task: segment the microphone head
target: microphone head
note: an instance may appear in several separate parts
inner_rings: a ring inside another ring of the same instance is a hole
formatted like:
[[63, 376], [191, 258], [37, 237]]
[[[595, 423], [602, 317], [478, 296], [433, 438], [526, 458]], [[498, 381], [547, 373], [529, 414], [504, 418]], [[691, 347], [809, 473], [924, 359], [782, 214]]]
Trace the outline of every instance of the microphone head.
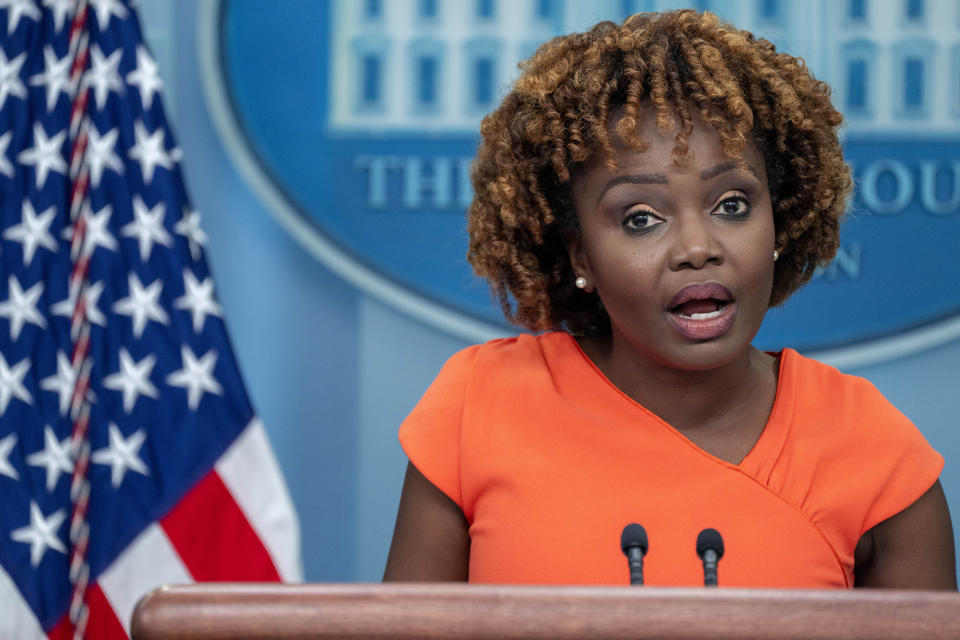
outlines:
[[646, 532], [643, 526], [635, 523], [631, 523], [624, 528], [621, 537], [621, 549], [626, 554], [628, 549], [638, 546], [645, 555], [648, 549], [648, 540]]
[[698, 556], [702, 557], [707, 550], [714, 550], [717, 554], [718, 559], [722, 557], [724, 552], [724, 544], [721, 534], [716, 530], [712, 528], [706, 528], [700, 532], [697, 538], [696, 545], [696, 549]]

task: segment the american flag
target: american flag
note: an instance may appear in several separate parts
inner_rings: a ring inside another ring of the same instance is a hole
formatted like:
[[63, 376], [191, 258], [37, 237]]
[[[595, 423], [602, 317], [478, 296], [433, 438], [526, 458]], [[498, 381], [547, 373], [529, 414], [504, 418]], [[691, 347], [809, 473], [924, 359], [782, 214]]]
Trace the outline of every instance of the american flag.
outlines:
[[291, 503], [265, 436], [244, 389], [204, 255], [205, 236], [186, 193], [177, 149], [161, 104], [162, 83], [132, 7], [123, 0], [0, 0], [0, 455], [0, 638], [64, 637], [123, 638], [129, 634], [130, 616], [139, 597], [159, 584], [214, 580], [300, 580], [299, 539]]

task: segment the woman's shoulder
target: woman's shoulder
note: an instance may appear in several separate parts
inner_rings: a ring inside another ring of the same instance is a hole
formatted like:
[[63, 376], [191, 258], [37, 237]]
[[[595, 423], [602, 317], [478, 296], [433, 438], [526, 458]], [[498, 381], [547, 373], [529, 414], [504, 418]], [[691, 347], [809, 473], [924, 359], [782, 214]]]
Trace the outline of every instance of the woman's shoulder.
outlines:
[[449, 361], [468, 363], [473, 367], [520, 366], [542, 362], [569, 352], [575, 340], [563, 330], [541, 334], [521, 334], [513, 336], [493, 339], [486, 342], [469, 346], [453, 355]]
[[785, 348], [783, 353], [781, 383], [788, 387], [783, 391], [792, 397], [792, 422], [804, 425], [803, 431], [826, 442], [838, 441], [874, 445], [900, 443], [927, 446], [917, 426], [904, 414], [868, 379], [840, 371], [835, 367]]
[[510, 389], [520, 390], [545, 384], [549, 388], [553, 387], [553, 377], [564, 372], [578, 371], [579, 350], [573, 338], [565, 332], [553, 332], [542, 334], [524, 334], [490, 340], [484, 343], [469, 346], [452, 355], [446, 362], [432, 386], [463, 387], [468, 395], [484, 395], [495, 390]]
[[782, 381], [792, 386], [802, 402], [806, 404], [816, 403], [835, 411], [843, 407], [857, 408], [861, 405], [876, 405], [877, 409], [895, 409], [871, 381], [863, 377], [844, 372], [829, 364], [801, 354], [793, 349], [784, 349], [782, 353]]

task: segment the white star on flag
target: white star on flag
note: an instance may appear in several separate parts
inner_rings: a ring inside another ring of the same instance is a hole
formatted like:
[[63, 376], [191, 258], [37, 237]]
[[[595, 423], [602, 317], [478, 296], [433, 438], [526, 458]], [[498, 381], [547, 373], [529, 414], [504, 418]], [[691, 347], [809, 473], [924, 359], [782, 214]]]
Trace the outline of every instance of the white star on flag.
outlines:
[[35, 171], [36, 185], [38, 189], [42, 189], [50, 171], [55, 171], [65, 176], [69, 167], [59, 151], [67, 135], [66, 129], [60, 132], [52, 137], [48, 138], [41, 123], [37, 121], [34, 125], [34, 136], [35, 142], [33, 147], [23, 150], [16, 158], [23, 164], [36, 166]]
[[142, 428], [124, 439], [118, 427], [110, 422], [109, 429], [109, 443], [107, 448], [101, 449], [92, 453], [91, 459], [94, 464], [111, 465], [111, 485], [115, 488], [119, 487], [127, 470], [133, 471], [145, 475], [149, 475], [149, 470], [145, 463], [138, 457], [138, 452], [146, 437], [146, 432]]
[[129, 272], [128, 277], [129, 293], [128, 297], [118, 300], [113, 306], [114, 312], [131, 317], [133, 328], [133, 334], [138, 340], [141, 336], [149, 319], [164, 325], [169, 324], [169, 317], [159, 303], [159, 299], [163, 286], [163, 281], [159, 278], [145, 288], [134, 272]]
[[84, 82], [86, 86], [93, 87], [97, 109], [102, 111], [111, 91], [122, 92], [124, 86], [118, 70], [122, 55], [122, 49], [116, 49], [109, 57], [105, 57], [99, 46], [95, 44], [90, 47], [91, 66], [84, 76]]
[[74, 464], [72, 460], [72, 449], [70, 435], [62, 441], [57, 440], [56, 435], [50, 426], [44, 426], [44, 438], [45, 444], [44, 449], [27, 456], [26, 463], [32, 466], [43, 466], [46, 470], [46, 487], [48, 492], [53, 491], [62, 472], [69, 474], [73, 472]]
[[25, 100], [27, 97], [27, 90], [19, 76], [21, 69], [27, 58], [27, 54], [23, 53], [11, 60], [7, 59], [1, 47], [0, 49], [0, 107], [2, 109], [8, 96], [14, 96]]
[[[86, 203], [82, 211], [86, 226], [81, 253], [85, 256], [90, 257], [98, 246], [116, 252], [118, 248], [116, 240], [109, 230], [109, 222], [112, 215], [112, 205], [105, 205], [97, 213], [92, 213], [89, 207]], [[69, 242], [73, 236], [73, 224], [64, 228], [62, 237]]]
[[208, 238], [200, 226], [200, 215], [197, 211], [193, 210], [184, 209], [182, 218], [175, 224], [174, 231], [182, 235], [187, 239], [190, 252], [194, 260], [199, 260], [201, 256], [201, 249], [206, 243]]
[[[98, 305], [99, 299], [104, 289], [104, 281], [99, 281], [90, 285], [85, 289], [84, 296], [84, 310], [87, 320], [102, 327], [106, 327], [106, 316], [99, 310]], [[76, 291], [68, 291], [68, 297], [61, 301], [50, 306], [52, 314], [70, 318], [73, 314], [76, 306]]]
[[139, 362], [135, 362], [126, 348], [121, 348], [119, 353], [120, 361], [120, 370], [104, 378], [103, 386], [109, 389], [121, 391], [123, 396], [123, 408], [126, 413], [131, 413], [139, 395], [147, 396], [155, 399], [159, 397], [158, 389], [150, 382], [150, 375], [156, 363], [156, 358], [152, 353]]
[[72, 0], [43, 0], [43, 6], [49, 9], [52, 13], [54, 17], [55, 27], [55, 32], [59, 32], [62, 28], [67, 18], [71, 13], [71, 4]]
[[0, 317], [5, 317], [9, 319], [11, 340], [16, 342], [25, 323], [29, 322], [42, 328], [46, 328], [46, 320], [36, 307], [44, 288], [43, 281], [39, 281], [31, 288], [24, 292], [15, 276], [11, 275], [8, 280], [8, 296], [7, 300], [0, 302]]
[[123, 173], [124, 166], [120, 157], [116, 154], [115, 149], [119, 132], [119, 128], [113, 128], [101, 137], [92, 121], [87, 128], [88, 142], [85, 156], [89, 166], [91, 183], [94, 188], [98, 188], [105, 168], [111, 169], [119, 174]]
[[55, 532], [66, 518], [66, 511], [61, 508], [45, 519], [36, 501], [30, 500], [30, 525], [11, 531], [11, 538], [15, 541], [31, 544], [31, 566], [38, 567], [47, 548], [66, 554], [67, 550]]
[[156, 166], [161, 166], [168, 170], [174, 166], [169, 153], [165, 150], [164, 137], [164, 131], [163, 127], [157, 127], [153, 134], [148, 134], [143, 122], [139, 120], [134, 123], [135, 144], [130, 148], [128, 156], [140, 164], [145, 184], [152, 182]]
[[112, 16], [114, 15], [121, 19], [127, 17], [127, 9], [117, 0], [90, 0], [90, 4], [93, 8], [96, 15], [99, 27], [102, 32], [107, 30]]
[[[245, 387], [222, 319], [219, 302], [205, 254], [209, 244], [183, 179], [181, 153], [164, 104], [169, 80], [143, 35], [151, 29], [136, 16], [141, 0], [0, 0], [0, 475], [0, 639], [77, 633], [85, 638], [128, 635], [134, 600], [161, 581], [222, 580], [241, 574], [251, 580], [296, 581], [301, 573], [296, 517], [264, 427]], [[205, 513], [197, 515], [194, 486], [207, 477], [218, 491], [201, 495]], [[240, 524], [218, 516], [229, 511], [245, 514]], [[233, 539], [227, 553], [210, 555]]]
[[[8, 34], [12, 34], [16, 29], [21, 18], [26, 17], [38, 22], [41, 20], [42, 15], [38, 7], [34, 4], [33, 0], [0, 0], [0, 8], [7, 8], [8, 12], [7, 17], [7, 30]], [[0, 105], [2, 105], [2, 100], [0, 100]]]
[[56, 106], [60, 93], [70, 94], [69, 69], [72, 61], [69, 54], [59, 61], [52, 46], [46, 45], [44, 49], [45, 72], [31, 76], [30, 86], [46, 85], [46, 91], [47, 111], [52, 112]]
[[[7, 157], [7, 150], [12, 139], [13, 132], [8, 130], [8, 132], [0, 136], [0, 173], [10, 178], [14, 178], [14, 170], [13, 166]], [[0, 55], [2, 55], [2, 51], [0, 51]]]
[[138, 45], [136, 51], [137, 67], [126, 76], [126, 80], [129, 85], [138, 87], [144, 109], [151, 109], [154, 95], [163, 87], [163, 83], [159, 76], [157, 65], [143, 45]]
[[224, 389], [213, 376], [213, 370], [215, 366], [217, 357], [216, 351], [212, 349], [206, 353], [203, 357], [198, 359], [187, 345], [181, 345], [181, 351], [183, 368], [168, 375], [166, 380], [169, 385], [182, 387], [188, 390], [188, 405], [191, 410], [197, 410], [204, 391], [221, 396]]
[[194, 332], [199, 333], [207, 315], [222, 317], [222, 310], [219, 304], [214, 301], [213, 294], [214, 284], [212, 278], [208, 277], [201, 284], [189, 269], [184, 269], [184, 284], [185, 290], [184, 295], [173, 302], [176, 309], [189, 310], [191, 314]]
[[0, 417], [4, 414], [12, 398], [16, 398], [28, 404], [32, 404], [32, 396], [23, 384], [23, 379], [30, 367], [30, 360], [26, 358], [9, 368], [2, 351], [0, 351]]
[[43, 390], [56, 392], [59, 397], [59, 412], [61, 416], [65, 416], [69, 408], [75, 388], [76, 374], [72, 367], [69, 359], [63, 351], [57, 351], [57, 373], [41, 380], [39, 385]]
[[56, 207], [52, 206], [38, 215], [29, 200], [24, 200], [22, 207], [22, 218], [20, 223], [10, 227], [4, 231], [3, 237], [8, 240], [19, 242], [23, 245], [23, 260], [25, 268], [31, 263], [38, 247], [42, 246], [55, 253], [59, 248], [56, 240], [49, 232], [49, 228], [56, 214]]
[[16, 470], [9, 461], [10, 454], [17, 441], [16, 433], [11, 433], [0, 440], [0, 475], [4, 475], [16, 480], [20, 479]]
[[146, 263], [149, 259], [155, 242], [171, 248], [174, 239], [163, 226], [163, 221], [165, 214], [165, 206], [163, 202], [158, 202], [152, 209], [148, 209], [141, 197], [137, 194], [132, 201], [135, 220], [121, 228], [121, 234], [125, 237], [136, 237], [138, 241], [141, 260]]

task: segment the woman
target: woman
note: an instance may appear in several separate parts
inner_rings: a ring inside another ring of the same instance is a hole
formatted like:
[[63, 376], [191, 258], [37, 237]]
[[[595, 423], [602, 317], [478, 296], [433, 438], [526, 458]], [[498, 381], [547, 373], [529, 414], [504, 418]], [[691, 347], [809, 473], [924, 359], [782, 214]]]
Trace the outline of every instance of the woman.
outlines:
[[786, 350], [770, 355], [750, 346], [768, 307], [781, 303], [837, 252], [838, 224], [852, 183], [835, 133], [842, 118], [829, 102], [829, 88], [812, 77], [802, 62], [706, 13], [636, 14], [621, 25], [602, 23], [585, 33], [556, 38], [539, 48], [498, 110], [485, 119], [473, 177], [469, 258], [477, 273], [489, 279], [509, 319], [540, 333], [475, 346], [453, 356], [401, 428], [401, 442], [410, 459], [385, 579], [626, 585], [628, 568], [617, 541], [624, 525], [637, 520], [648, 530], [647, 585], [702, 585], [704, 575], [694, 547], [698, 532], [713, 527], [726, 539], [719, 583], [740, 586], [956, 588], [952, 529], [938, 475], [944, 462], [909, 422], [868, 383]]

